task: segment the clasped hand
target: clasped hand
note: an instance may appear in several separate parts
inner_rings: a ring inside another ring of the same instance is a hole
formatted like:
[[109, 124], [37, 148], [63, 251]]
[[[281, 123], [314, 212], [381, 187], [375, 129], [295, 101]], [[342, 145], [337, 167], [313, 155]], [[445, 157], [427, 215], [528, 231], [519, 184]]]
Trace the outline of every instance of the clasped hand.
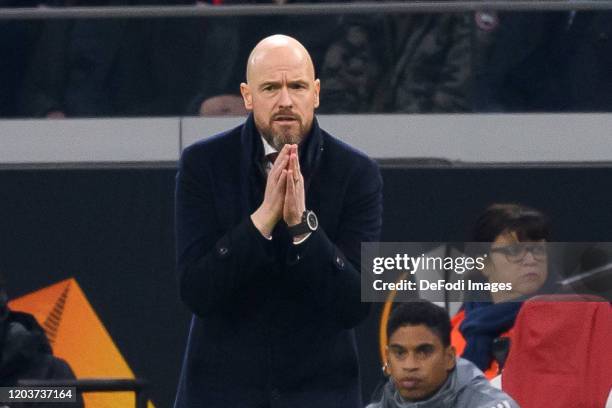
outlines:
[[300, 169], [297, 144], [284, 145], [268, 175], [263, 203], [250, 217], [256, 227], [264, 236], [269, 237], [281, 217], [289, 227], [301, 222], [302, 215], [305, 210], [304, 180]]

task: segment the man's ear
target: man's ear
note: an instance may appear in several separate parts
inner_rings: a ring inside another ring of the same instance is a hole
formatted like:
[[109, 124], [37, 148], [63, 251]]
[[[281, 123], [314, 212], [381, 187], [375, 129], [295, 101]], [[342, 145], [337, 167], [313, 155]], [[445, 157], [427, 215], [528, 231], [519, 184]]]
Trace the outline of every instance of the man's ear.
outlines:
[[454, 346], [450, 345], [445, 349], [446, 367], [447, 371], [450, 371], [454, 369], [456, 364], [456, 350]]
[[317, 108], [319, 107], [320, 101], [319, 97], [320, 93], [320, 80], [318, 79], [316, 79], [314, 83], [315, 96], [314, 103], [314, 107]]
[[243, 98], [245, 108], [249, 111], [253, 110], [252, 109], [253, 104], [252, 99], [252, 94], [250, 88], [248, 84], [244, 82], [240, 84], [240, 88], [241, 94]]
[[383, 374], [387, 376], [390, 376], [389, 365], [389, 347], [387, 346], [385, 346], [384, 360], [382, 368]]

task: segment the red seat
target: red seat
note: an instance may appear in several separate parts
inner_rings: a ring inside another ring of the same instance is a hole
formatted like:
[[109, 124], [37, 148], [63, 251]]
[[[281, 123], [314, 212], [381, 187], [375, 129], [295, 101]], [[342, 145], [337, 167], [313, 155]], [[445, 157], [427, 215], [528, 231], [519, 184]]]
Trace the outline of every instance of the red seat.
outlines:
[[612, 308], [609, 302], [571, 295], [558, 295], [554, 296], [540, 296], [524, 303], [517, 317], [511, 339], [511, 349], [502, 376], [502, 388], [516, 400], [522, 408], [539, 408], [543, 407], [566, 408], [604, 408], [612, 385]]

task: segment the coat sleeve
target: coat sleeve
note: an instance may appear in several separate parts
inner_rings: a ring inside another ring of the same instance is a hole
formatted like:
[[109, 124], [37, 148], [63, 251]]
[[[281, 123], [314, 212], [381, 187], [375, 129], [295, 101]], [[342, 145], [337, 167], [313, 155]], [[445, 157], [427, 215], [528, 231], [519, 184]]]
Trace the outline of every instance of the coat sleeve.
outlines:
[[230, 303], [233, 295], [246, 286], [258, 275], [269, 269], [268, 265], [274, 262], [273, 244], [259, 233], [249, 216], [229, 230], [223, 231], [218, 224], [214, 201], [211, 174], [201, 164], [197, 166], [192, 154], [187, 149], [181, 159], [176, 181], [175, 204], [175, 214], [177, 245], [177, 265], [179, 276], [179, 289], [181, 298], [194, 314], [202, 317]]
[[334, 319], [337, 324], [345, 329], [353, 327], [366, 317], [370, 304], [361, 302], [361, 283], [360, 279], [361, 259], [361, 243], [379, 240], [382, 223], [382, 180], [378, 167], [374, 162], [367, 160], [360, 170], [354, 173], [345, 196], [337, 237], [333, 243], [322, 228], [317, 229], [303, 244], [293, 246], [289, 252], [287, 262], [289, 272], [301, 288], [310, 292], [314, 307], [321, 309]]

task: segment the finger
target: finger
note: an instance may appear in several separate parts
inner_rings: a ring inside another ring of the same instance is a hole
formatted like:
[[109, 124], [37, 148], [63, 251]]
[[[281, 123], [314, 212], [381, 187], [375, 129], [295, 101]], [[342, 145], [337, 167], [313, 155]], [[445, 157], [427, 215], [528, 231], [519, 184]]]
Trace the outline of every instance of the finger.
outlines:
[[300, 170], [299, 159], [299, 158], [297, 154], [297, 150], [296, 148], [296, 153], [291, 155], [292, 159], [292, 160], [289, 165], [290, 165], [293, 171], [293, 177], [296, 187], [296, 189], [303, 188], [303, 177]]
[[297, 182], [299, 175], [298, 167], [296, 163], [298, 162], [297, 155], [293, 152], [290, 157], [290, 160], [289, 167], [292, 171], [292, 175], [295, 182]]
[[278, 156], [273, 167], [270, 171], [269, 177], [270, 177], [276, 182], [278, 182], [283, 170], [286, 170], [288, 161], [289, 161], [289, 157], [286, 155], [281, 158], [279, 157]]
[[296, 172], [301, 175], [300, 163], [299, 160], [298, 147], [296, 144], [295, 148], [296, 162]]
[[287, 209], [291, 205], [292, 199], [294, 193], [293, 184], [292, 172], [290, 169], [287, 173], [286, 180], [285, 201], [284, 199], [285, 209]]
[[280, 173], [279, 169], [286, 168], [288, 161], [290, 149], [289, 145], [284, 145], [277, 157], [269, 173], [273, 175], [274, 180], [277, 180]]
[[279, 179], [279, 183], [278, 184], [280, 185], [282, 181], [284, 184], [286, 177], [287, 179], [287, 171], [286, 169], [282, 169], [280, 173]]
[[287, 170], [283, 169], [279, 178], [278, 182], [275, 187], [277, 187], [273, 190], [279, 195], [285, 195], [286, 187], [286, 182], [288, 177], [287, 174]]
[[285, 195], [290, 195], [292, 198], [295, 193], [295, 188], [294, 173], [292, 170], [288, 170], [287, 175], [287, 194]]
[[286, 195], [290, 200], [290, 205], [289, 209], [295, 209], [297, 205], [297, 191], [298, 187], [295, 181], [295, 174], [292, 170], [288, 170], [287, 181], [288, 185]]
[[287, 145], [286, 143], [280, 151], [275, 162], [275, 165], [280, 160], [288, 156], [291, 150], [291, 145]]

